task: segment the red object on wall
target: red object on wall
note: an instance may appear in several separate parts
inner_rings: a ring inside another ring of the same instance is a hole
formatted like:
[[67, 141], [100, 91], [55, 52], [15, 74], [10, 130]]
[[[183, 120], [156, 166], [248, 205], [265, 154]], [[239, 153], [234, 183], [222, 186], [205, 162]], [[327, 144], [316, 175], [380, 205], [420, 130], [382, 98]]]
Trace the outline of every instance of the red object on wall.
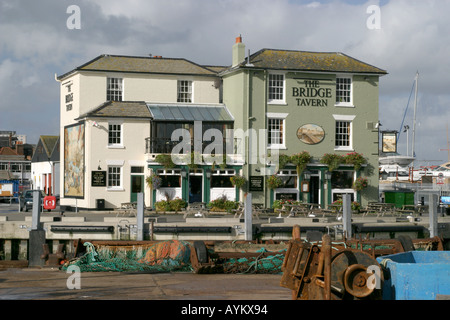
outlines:
[[44, 203], [43, 205], [45, 210], [51, 210], [56, 208], [56, 197], [52, 196], [45, 196], [43, 201]]

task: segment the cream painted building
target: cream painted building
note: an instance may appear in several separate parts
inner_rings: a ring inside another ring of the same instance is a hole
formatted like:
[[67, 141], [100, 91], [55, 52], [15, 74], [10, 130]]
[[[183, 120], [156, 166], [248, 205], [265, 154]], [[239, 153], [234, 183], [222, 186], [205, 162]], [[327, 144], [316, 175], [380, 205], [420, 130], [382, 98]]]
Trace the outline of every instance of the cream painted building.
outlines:
[[144, 179], [151, 173], [147, 163], [156, 156], [151, 147], [158, 143], [151, 140], [151, 129], [155, 116], [150, 110], [150, 106], [157, 110], [166, 110], [170, 107], [195, 106], [199, 108], [225, 108], [221, 103], [221, 82], [214, 67], [201, 66], [184, 59], [173, 59], [158, 57], [138, 57], [102, 55], [85, 64], [57, 78], [60, 84], [60, 127], [61, 147], [60, 202], [61, 206], [91, 209], [112, 208], [120, 207], [124, 203], [135, 202], [138, 192], [144, 192], [146, 205], [151, 206], [151, 193]]

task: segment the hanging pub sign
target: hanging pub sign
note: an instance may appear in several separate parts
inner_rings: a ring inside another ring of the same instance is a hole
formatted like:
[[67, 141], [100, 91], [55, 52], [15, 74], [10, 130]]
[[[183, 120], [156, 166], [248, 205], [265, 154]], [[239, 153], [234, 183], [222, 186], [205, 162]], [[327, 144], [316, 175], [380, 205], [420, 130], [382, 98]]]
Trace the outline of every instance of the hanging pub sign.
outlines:
[[94, 187], [106, 187], [106, 171], [92, 171], [91, 179], [91, 186]]
[[397, 151], [397, 132], [395, 131], [388, 132], [386, 131], [387, 132], [382, 132], [382, 152], [385, 153], [396, 153]]

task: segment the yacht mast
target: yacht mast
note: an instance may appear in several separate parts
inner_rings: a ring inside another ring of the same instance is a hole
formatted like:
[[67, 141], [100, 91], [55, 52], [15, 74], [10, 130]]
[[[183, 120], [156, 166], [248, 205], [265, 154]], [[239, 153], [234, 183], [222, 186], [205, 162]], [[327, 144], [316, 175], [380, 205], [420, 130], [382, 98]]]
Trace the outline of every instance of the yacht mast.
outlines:
[[415, 138], [416, 120], [417, 103], [418, 87], [418, 83], [419, 73], [417, 70], [415, 82], [415, 96], [414, 109], [413, 128], [412, 147], [412, 157], [415, 157]]

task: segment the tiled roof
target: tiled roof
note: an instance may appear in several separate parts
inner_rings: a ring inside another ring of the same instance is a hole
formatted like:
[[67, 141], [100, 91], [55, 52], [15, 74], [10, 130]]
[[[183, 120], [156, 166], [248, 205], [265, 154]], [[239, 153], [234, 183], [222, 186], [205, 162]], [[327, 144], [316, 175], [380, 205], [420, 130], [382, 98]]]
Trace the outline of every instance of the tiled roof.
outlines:
[[69, 72], [58, 77], [58, 79], [62, 79], [76, 71], [95, 71], [141, 73], [172, 74], [200, 75], [207, 76], [216, 76], [217, 72], [212, 69], [197, 64], [188, 60], [180, 58], [147, 57], [126, 56], [109, 55], [102, 55]]
[[145, 102], [136, 102], [132, 101], [126, 102], [116, 102], [108, 101], [99, 106], [92, 110], [84, 114], [77, 118], [77, 120], [87, 117], [107, 117], [130, 118], [146, 118], [150, 119], [151, 115]]
[[59, 137], [60, 136], [40, 136], [40, 140], [41, 140], [45, 150], [45, 151], [49, 158], [50, 157], [58, 141]]
[[[386, 71], [363, 62], [342, 53], [337, 52], [335, 53], [315, 52], [268, 49], [263, 49], [250, 56], [250, 64], [257, 68], [284, 70], [314, 71], [317, 72], [332, 72], [353, 73], [378, 74], [382, 75], [387, 73]], [[245, 66], [248, 61], [244, 61], [240, 66]]]

